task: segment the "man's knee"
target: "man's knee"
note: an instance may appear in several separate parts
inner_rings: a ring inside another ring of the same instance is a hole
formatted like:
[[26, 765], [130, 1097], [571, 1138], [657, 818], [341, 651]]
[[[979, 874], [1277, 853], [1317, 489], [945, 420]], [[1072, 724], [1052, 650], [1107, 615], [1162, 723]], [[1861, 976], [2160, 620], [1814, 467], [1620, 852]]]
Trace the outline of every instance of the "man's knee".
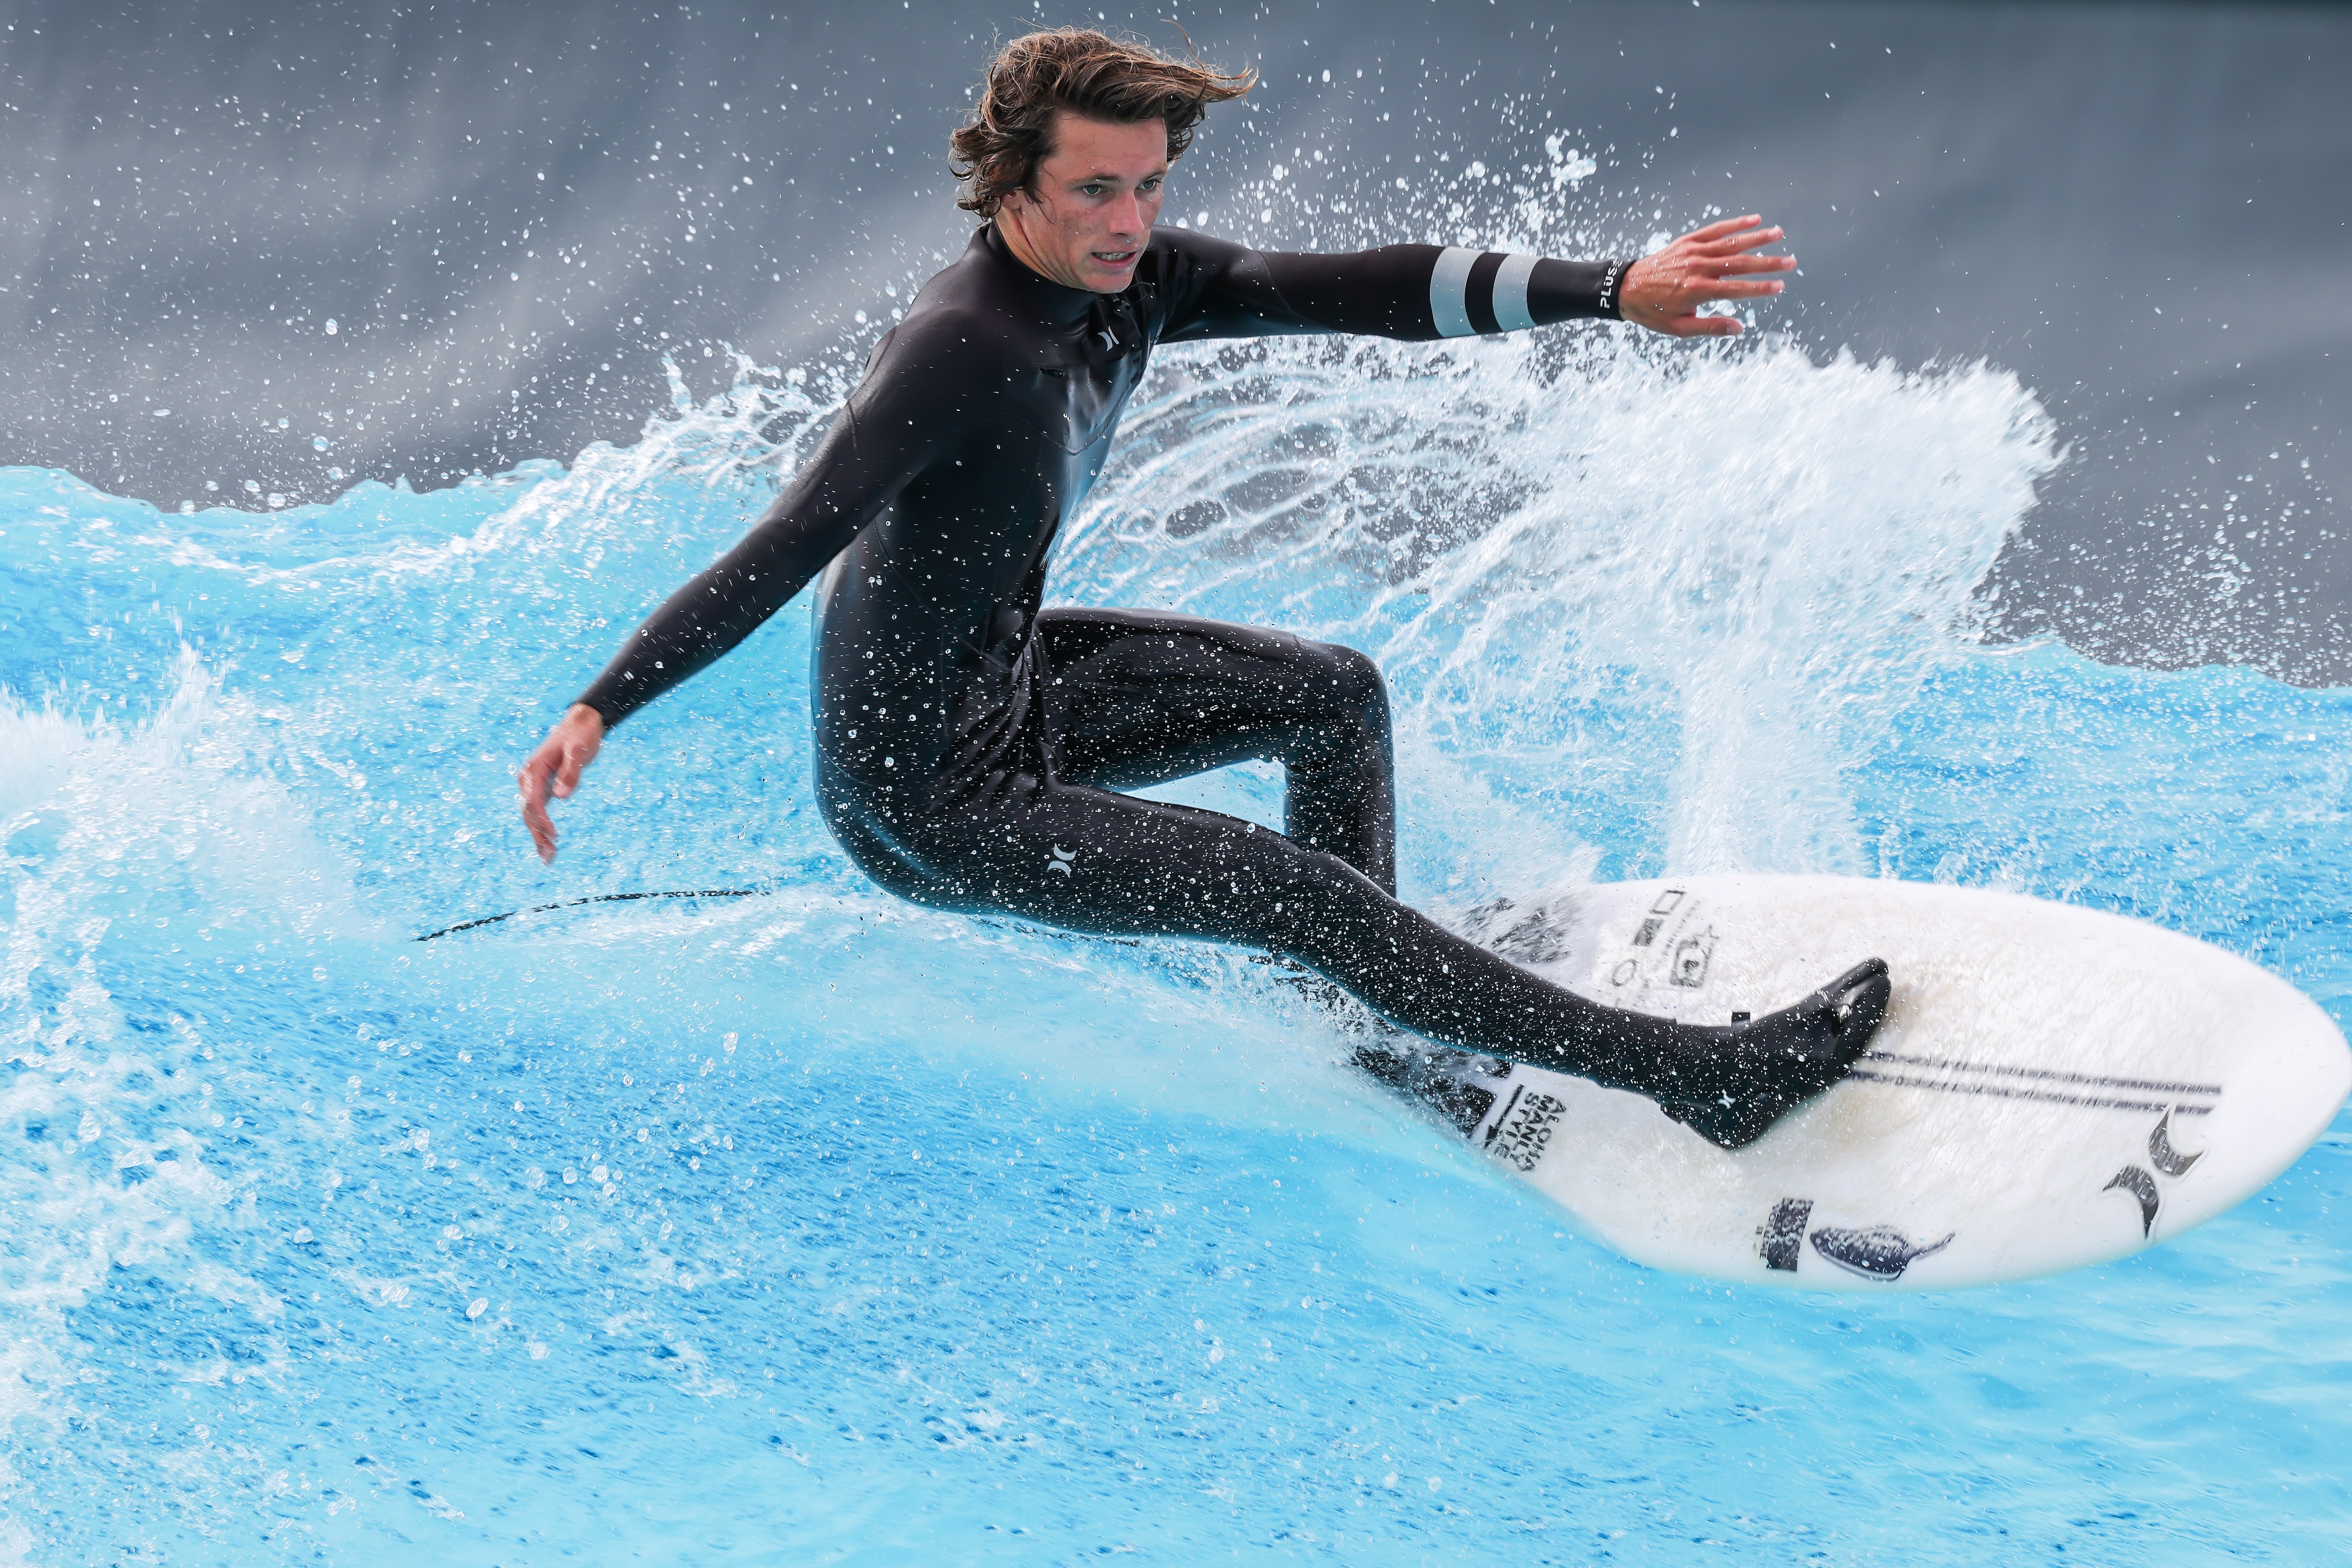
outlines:
[[1318, 704], [1327, 713], [1345, 722], [1356, 744], [1385, 747], [1390, 733], [1390, 715], [1385, 680], [1375, 660], [1355, 649], [1338, 644], [1311, 644], [1318, 655], [1312, 681], [1316, 690], [1328, 704]]
[[1370, 656], [1343, 644], [1315, 644], [1325, 668], [1324, 676], [1329, 683], [1335, 697], [1352, 706], [1371, 705], [1386, 709], [1386, 685], [1378, 664]]

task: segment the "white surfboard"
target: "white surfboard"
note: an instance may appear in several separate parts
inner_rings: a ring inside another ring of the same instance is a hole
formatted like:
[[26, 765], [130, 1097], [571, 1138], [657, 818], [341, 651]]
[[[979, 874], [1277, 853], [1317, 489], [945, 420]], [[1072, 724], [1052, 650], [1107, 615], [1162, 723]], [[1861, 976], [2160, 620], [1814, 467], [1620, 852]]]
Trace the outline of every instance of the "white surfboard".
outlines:
[[1619, 1007], [1708, 1023], [1796, 1003], [1864, 957], [1885, 957], [1894, 984], [1889, 1015], [1852, 1075], [1733, 1153], [1668, 1120], [1650, 1100], [1563, 1074], [1453, 1052], [1365, 1047], [1363, 1065], [1417, 1093], [1468, 1139], [1567, 1209], [1586, 1232], [1647, 1266], [1721, 1279], [1827, 1290], [1937, 1289], [2020, 1280], [2122, 1257], [2171, 1238], [2244, 1200], [2288, 1167], [2326, 1128], [2352, 1088], [2352, 1052], [2327, 1015], [2288, 984], [2221, 948], [2116, 915], [1990, 891], [1849, 878], [1745, 875], [1594, 885], [1479, 910], [1466, 934], [1557, 984]]

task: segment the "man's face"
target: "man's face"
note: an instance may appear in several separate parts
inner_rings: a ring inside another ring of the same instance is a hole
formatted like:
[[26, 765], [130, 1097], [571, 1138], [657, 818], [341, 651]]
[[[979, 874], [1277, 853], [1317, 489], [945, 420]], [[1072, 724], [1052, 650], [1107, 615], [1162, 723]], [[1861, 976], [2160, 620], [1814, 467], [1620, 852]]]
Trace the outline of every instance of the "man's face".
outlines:
[[1159, 119], [1122, 123], [1081, 118], [1064, 111], [1056, 114], [1053, 152], [1036, 166], [1029, 191], [1014, 191], [1003, 200], [998, 221], [1016, 256], [1042, 275], [1068, 287], [1113, 294], [1127, 287], [1161, 205], [1168, 165], [1166, 124]]

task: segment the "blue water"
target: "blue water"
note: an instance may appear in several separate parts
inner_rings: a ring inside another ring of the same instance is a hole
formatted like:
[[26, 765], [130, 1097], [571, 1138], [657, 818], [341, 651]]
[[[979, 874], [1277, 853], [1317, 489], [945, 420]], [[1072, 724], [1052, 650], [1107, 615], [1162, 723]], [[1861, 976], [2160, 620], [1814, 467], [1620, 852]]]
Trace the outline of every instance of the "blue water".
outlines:
[[[1562, 1215], [1345, 1067], [1346, 1042], [1242, 955], [1183, 944], [1103, 945], [896, 904], [856, 874], [825, 836], [810, 798], [803, 606], [614, 737], [541, 870], [514, 814], [512, 768], [636, 617], [737, 533], [820, 427], [838, 385], [744, 365], [730, 394], [657, 411], [640, 441], [423, 496], [367, 485], [322, 507], [163, 514], [47, 470], [0, 470], [0, 831], [5, 831], [0, 1134], [0, 1552], [32, 1563], [1195, 1562], [2315, 1563], [2352, 1550], [2343, 1456], [2352, 1448], [2344, 1122], [2259, 1199], [2151, 1254], [2064, 1278], [1948, 1296], [1810, 1298], [1651, 1273], [1571, 1233]], [[1092, 507], [1059, 548], [1051, 595], [1268, 621], [1372, 652], [1396, 687], [1406, 895], [1438, 911], [1572, 880], [1756, 867], [1993, 884], [2132, 914], [2252, 956], [2347, 1018], [2352, 702], [2221, 668], [2158, 675], [1976, 640], [1974, 589], [2060, 455], [2035, 392], [1984, 365], [1906, 373], [1765, 343], [1698, 352], [1571, 337], [1434, 348], [1294, 342], [1165, 355]], [[421, 945], [409, 938], [470, 916], [609, 891], [761, 887], [726, 904], [614, 904], [540, 915]], [[1276, 821], [1279, 773], [1244, 767], [1164, 791]]]

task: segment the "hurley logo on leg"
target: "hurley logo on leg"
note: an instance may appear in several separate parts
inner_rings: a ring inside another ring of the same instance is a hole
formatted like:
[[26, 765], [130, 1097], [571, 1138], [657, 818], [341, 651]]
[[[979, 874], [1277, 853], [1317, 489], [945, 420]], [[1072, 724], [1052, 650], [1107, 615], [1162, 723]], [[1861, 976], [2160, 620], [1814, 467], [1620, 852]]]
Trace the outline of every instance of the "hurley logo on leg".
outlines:
[[1057, 844], [1052, 850], [1047, 867], [1048, 874], [1058, 873], [1066, 877], [1071, 877], [1076, 858], [1076, 852], [1063, 850]]

